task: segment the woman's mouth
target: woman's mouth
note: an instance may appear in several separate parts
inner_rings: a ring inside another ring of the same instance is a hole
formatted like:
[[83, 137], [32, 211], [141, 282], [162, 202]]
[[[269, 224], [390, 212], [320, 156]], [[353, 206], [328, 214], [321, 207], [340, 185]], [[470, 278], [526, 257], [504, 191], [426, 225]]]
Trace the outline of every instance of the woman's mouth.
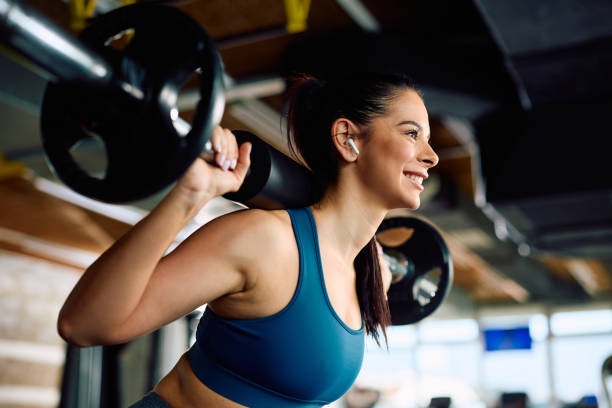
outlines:
[[404, 172], [404, 175], [421, 191], [425, 190], [422, 184], [423, 180], [427, 177], [419, 174], [417, 174], [408, 172]]

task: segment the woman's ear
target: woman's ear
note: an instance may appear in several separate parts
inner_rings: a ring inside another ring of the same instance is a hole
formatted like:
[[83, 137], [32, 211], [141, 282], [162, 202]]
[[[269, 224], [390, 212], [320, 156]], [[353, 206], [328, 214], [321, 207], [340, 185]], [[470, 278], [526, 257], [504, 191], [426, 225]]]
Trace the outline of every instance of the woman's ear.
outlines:
[[344, 118], [338, 118], [333, 123], [331, 129], [331, 133], [334, 144], [338, 152], [343, 159], [348, 162], [353, 162], [358, 158], [360, 142], [357, 137], [359, 134], [359, 130], [358, 126], [348, 119]]

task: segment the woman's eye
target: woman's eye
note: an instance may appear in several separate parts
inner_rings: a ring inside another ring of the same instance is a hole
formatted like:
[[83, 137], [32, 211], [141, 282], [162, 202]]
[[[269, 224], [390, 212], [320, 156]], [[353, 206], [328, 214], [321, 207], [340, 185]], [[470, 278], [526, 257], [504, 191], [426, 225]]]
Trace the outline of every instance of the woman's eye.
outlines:
[[404, 133], [406, 134], [406, 135], [416, 140], [418, 137], [418, 131], [416, 130], [412, 130]]

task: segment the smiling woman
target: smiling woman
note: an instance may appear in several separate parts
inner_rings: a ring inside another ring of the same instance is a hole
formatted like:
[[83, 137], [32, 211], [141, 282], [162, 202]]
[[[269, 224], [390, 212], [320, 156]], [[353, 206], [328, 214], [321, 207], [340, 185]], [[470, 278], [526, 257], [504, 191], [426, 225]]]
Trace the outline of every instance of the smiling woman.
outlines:
[[202, 407], [315, 407], [333, 403], [350, 388], [362, 365], [365, 333], [380, 344], [380, 336], [391, 322], [386, 294], [391, 278], [388, 268], [381, 268], [382, 256], [376, 245], [375, 235], [389, 209], [419, 207], [422, 182], [439, 159], [429, 145], [429, 122], [423, 100], [407, 78], [399, 75], [361, 74], [324, 82], [305, 75], [292, 79], [287, 122], [293, 150], [297, 150], [315, 177], [322, 199], [306, 208], [279, 210], [247, 210], [230, 213], [206, 224], [164, 257], [164, 253], [175, 234], [213, 197], [235, 190], [242, 184], [250, 163], [248, 142], [239, 147], [232, 132], [218, 127], [211, 136], [216, 152], [214, 165], [198, 159], [158, 206], [89, 267], [62, 308], [58, 327], [65, 339], [83, 346], [123, 342], [164, 325], [204, 304], [209, 304], [197, 328], [195, 344], [147, 396], [133, 407], [158, 406]]
[[[333, 143], [345, 146], [351, 139], [362, 153], [355, 162], [360, 180], [379, 187], [377, 198], [385, 197], [390, 193], [397, 193], [397, 187], [410, 191], [397, 185], [388, 191], [386, 181], [405, 183], [407, 177], [418, 190], [422, 191], [422, 181], [428, 177], [427, 170], [437, 164], [438, 158], [429, 145], [429, 119], [422, 97], [409, 78], [403, 75], [363, 74], [354, 74], [326, 83], [306, 75], [294, 79], [293, 92], [300, 97], [289, 112], [289, 130], [294, 136], [296, 146], [323, 187], [333, 185], [346, 167], [337, 158], [343, 151], [337, 149]], [[387, 203], [392, 208], [415, 208], [419, 207], [418, 195], [413, 192], [409, 202]], [[388, 178], [382, 176], [386, 171]], [[336, 138], [329, 138], [330, 133]]]

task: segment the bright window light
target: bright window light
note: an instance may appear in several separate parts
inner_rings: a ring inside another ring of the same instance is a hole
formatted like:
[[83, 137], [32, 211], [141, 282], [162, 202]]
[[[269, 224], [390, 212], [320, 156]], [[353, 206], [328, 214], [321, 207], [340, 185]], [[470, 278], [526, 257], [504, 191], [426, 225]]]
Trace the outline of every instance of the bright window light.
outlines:
[[413, 347], [416, 343], [417, 337], [415, 326], [405, 325], [403, 326], [391, 326], [386, 329], [390, 349], [407, 348]]
[[551, 330], [553, 335], [557, 336], [581, 334], [601, 333], [612, 332], [612, 310], [589, 310], [585, 311], [559, 312], [552, 314], [551, 319]]
[[[504, 391], [509, 392], [520, 390], [527, 392], [530, 402], [536, 406], [548, 406], [550, 395], [548, 365], [548, 348], [545, 342], [532, 343], [532, 348], [528, 350], [501, 350], [483, 353], [481, 373], [481, 385], [484, 390], [488, 390], [490, 397], [493, 393]], [[495, 394], [495, 401], [489, 401], [491, 406], [498, 406], [499, 394]]]
[[537, 314], [531, 316], [529, 320], [529, 329], [532, 340], [536, 342], [539, 341], [545, 341], [548, 335], [548, 324], [546, 316], [542, 314]]
[[426, 322], [421, 324], [419, 328], [419, 335], [422, 342], [427, 343], [441, 343], [458, 342], [473, 341], [479, 338], [479, 331], [477, 322], [473, 319], [456, 319], [458, 320], [436, 321]]
[[552, 339], [551, 347], [554, 376], [554, 388], [558, 400], [563, 403], [574, 403], [586, 395], [596, 395], [604, 390], [601, 375], [601, 367], [604, 360], [612, 354], [612, 335], [599, 335], [595, 336], [556, 337]]

